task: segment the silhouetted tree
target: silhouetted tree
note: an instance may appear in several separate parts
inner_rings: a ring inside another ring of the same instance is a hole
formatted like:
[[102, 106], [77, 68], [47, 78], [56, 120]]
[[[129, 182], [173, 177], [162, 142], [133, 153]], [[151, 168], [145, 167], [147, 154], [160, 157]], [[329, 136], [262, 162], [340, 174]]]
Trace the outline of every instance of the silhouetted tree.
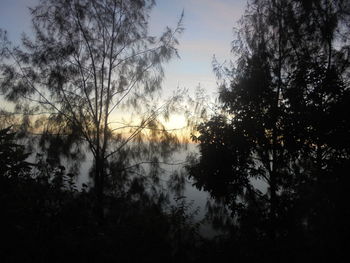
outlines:
[[[199, 135], [192, 138], [199, 143], [200, 157], [195, 165], [189, 166], [190, 175], [195, 179], [197, 186], [209, 191], [218, 200], [229, 206], [232, 212], [232, 221], [237, 226], [235, 234], [249, 240], [272, 240], [272, 244], [265, 253], [269, 255], [282, 256], [273, 252], [274, 247], [278, 247], [274, 240], [281, 240], [297, 236], [298, 231], [311, 230], [312, 226], [307, 224], [309, 217], [313, 218], [312, 212], [306, 210], [311, 208], [319, 201], [317, 195], [310, 195], [308, 206], [301, 205], [306, 197], [305, 189], [310, 192], [322, 186], [325, 178], [334, 182], [333, 190], [339, 188], [338, 181], [341, 172], [334, 167], [335, 162], [343, 168], [350, 158], [349, 145], [349, 119], [345, 108], [350, 102], [348, 82], [349, 75], [348, 37], [342, 37], [341, 33], [348, 34], [349, 8], [347, 1], [250, 1], [232, 50], [238, 55], [236, 67], [229, 71], [231, 79], [220, 87], [221, 112], [197, 127]], [[296, 216], [297, 211], [302, 206], [305, 210]]]
[[16, 140], [14, 132], [11, 132], [11, 127], [9, 127], [4, 129], [0, 130], [0, 174], [1, 178], [14, 178], [26, 176], [30, 170], [30, 166], [26, 159], [28, 158], [29, 154], [25, 152], [24, 146], [16, 144], [15, 140]]
[[[154, 94], [160, 90], [163, 76], [163, 64], [178, 55], [176, 47], [178, 44], [177, 37], [182, 31], [182, 15], [175, 30], [169, 28], [158, 38], [151, 36], [148, 31], [148, 22], [150, 11], [155, 4], [153, 0], [128, 1], [112, 0], [84, 0], [76, 1], [54, 0], [45, 0], [31, 10], [33, 26], [33, 39], [29, 36], [23, 37], [23, 48], [6, 49], [11, 61], [2, 66], [2, 90], [7, 100], [16, 103], [15, 109], [28, 115], [35, 114], [43, 114], [44, 118], [36, 118], [37, 128], [45, 125], [46, 138], [54, 138], [56, 151], [62, 149], [64, 143], [85, 142], [94, 156], [94, 187], [99, 200], [101, 200], [105, 187], [106, 174], [110, 174], [108, 162], [113, 156], [119, 163], [124, 155], [123, 151], [129, 141], [142, 141], [141, 132], [145, 129], [152, 130], [148, 134], [156, 137], [166, 131], [157, 118], [162, 114], [167, 114], [179, 96], [172, 97], [161, 105], [153, 105]], [[164, 142], [174, 138], [168, 134], [160, 138]], [[123, 116], [132, 119], [131, 121], [123, 121]]]

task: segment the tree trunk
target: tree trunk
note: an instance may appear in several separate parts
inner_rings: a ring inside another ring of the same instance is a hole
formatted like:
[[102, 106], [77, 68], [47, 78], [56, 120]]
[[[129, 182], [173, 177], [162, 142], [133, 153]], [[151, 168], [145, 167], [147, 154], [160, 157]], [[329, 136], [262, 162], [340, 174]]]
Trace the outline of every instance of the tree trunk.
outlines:
[[95, 185], [94, 187], [96, 199], [95, 212], [97, 217], [100, 223], [102, 221], [104, 216], [103, 209], [103, 194], [104, 190], [103, 179], [103, 173], [104, 173], [103, 169], [103, 165], [101, 156], [96, 156], [95, 159], [95, 176], [94, 180]]

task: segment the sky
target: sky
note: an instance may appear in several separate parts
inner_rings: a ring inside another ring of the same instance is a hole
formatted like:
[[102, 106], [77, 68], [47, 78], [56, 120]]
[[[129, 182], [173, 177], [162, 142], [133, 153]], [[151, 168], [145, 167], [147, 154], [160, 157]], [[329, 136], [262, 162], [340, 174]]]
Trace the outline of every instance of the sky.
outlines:
[[[199, 84], [210, 92], [216, 92], [216, 84], [211, 65], [213, 55], [217, 56], [220, 61], [229, 60], [230, 56], [231, 42], [233, 39], [233, 27], [242, 14], [247, 0], [157, 0], [156, 5], [151, 14], [150, 27], [150, 32], [158, 36], [164, 30], [165, 26], [175, 27], [183, 9], [184, 11], [184, 24], [185, 30], [180, 38], [179, 53], [181, 58], [173, 60], [165, 66], [166, 77], [164, 81], [164, 90], [174, 90], [177, 86], [186, 88], [193, 91]], [[38, 0], [0, 0], [0, 27], [8, 31], [9, 37], [14, 43], [18, 43], [22, 32], [30, 33], [31, 27], [30, 17], [28, 7], [35, 6]]]
[[[165, 65], [165, 78], [163, 84], [163, 89], [166, 94], [171, 94], [177, 87], [189, 89], [189, 94], [193, 94], [199, 84], [210, 96], [214, 96], [217, 92], [216, 80], [212, 70], [212, 59], [214, 54], [220, 62], [230, 60], [231, 43], [233, 39], [233, 27], [237, 25], [237, 22], [242, 15], [246, 4], [246, 0], [157, 0], [155, 8], [152, 11], [150, 21], [150, 33], [156, 35], [160, 35], [164, 30], [166, 26], [174, 28], [184, 9], [184, 19], [183, 23], [185, 30], [179, 39], [180, 44], [178, 48], [180, 59], [175, 58]], [[34, 6], [39, 0], [0, 0], [0, 28], [7, 30], [9, 39], [15, 44], [19, 44], [22, 31], [30, 34], [31, 28], [31, 20], [28, 7]]]
[[193, 91], [199, 84], [210, 93], [216, 92], [217, 88], [215, 79], [211, 66], [213, 55], [217, 57], [219, 61], [230, 60], [231, 43], [233, 39], [233, 28], [238, 20], [242, 15], [246, 4], [246, 0], [158, 0], [155, 8], [151, 17], [151, 30], [159, 30], [166, 25], [175, 26], [180, 14], [184, 9], [184, 24], [185, 30], [183, 34], [180, 38], [179, 52], [181, 59], [172, 60], [166, 67], [166, 77], [164, 84], [164, 89], [172, 89], [177, 86], [186, 88]]

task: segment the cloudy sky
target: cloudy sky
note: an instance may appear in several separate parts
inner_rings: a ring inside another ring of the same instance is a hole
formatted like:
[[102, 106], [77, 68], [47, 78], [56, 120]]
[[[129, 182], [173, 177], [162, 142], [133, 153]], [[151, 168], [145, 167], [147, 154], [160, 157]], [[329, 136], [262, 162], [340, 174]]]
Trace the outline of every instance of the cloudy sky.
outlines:
[[[216, 92], [216, 87], [215, 78], [212, 72], [211, 62], [214, 53], [221, 62], [230, 58], [230, 44], [233, 38], [232, 28], [236, 25], [237, 20], [241, 17], [247, 0], [157, 0], [157, 4], [152, 13], [150, 22], [151, 28], [151, 32], [159, 35], [166, 26], [175, 27], [183, 9], [185, 14], [184, 23], [185, 30], [180, 40], [179, 52], [182, 59], [176, 59], [170, 62], [166, 67], [166, 78], [164, 82], [164, 90], [170, 92], [178, 86], [193, 91], [199, 84], [210, 93]], [[30, 32], [31, 27], [28, 6], [34, 6], [37, 0], [0, 0], [0, 27], [7, 30], [10, 38], [14, 43], [18, 43], [22, 32]]]

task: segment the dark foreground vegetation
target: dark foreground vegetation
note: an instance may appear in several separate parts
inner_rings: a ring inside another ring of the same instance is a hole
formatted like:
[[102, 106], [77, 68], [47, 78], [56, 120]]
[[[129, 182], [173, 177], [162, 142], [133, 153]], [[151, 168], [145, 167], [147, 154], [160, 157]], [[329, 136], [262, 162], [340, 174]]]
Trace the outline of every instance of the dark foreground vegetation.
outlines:
[[202, 242], [198, 234], [198, 225], [193, 222], [189, 210], [189, 205], [180, 199], [173, 206], [166, 202], [165, 196], [153, 197], [145, 191], [144, 187], [135, 180], [128, 192], [117, 196], [105, 194], [103, 219], [95, 210], [96, 197], [93, 192], [83, 188], [81, 191], [77, 191], [71, 174], [67, 174], [62, 166], [54, 167], [47, 162], [31, 163], [25, 162], [28, 155], [24, 153], [24, 147], [14, 143], [15, 134], [8, 129], [0, 130], [0, 164], [1, 170], [0, 179], [1, 227], [1, 243], [0, 256], [2, 262], [59, 262], [71, 260], [79, 262], [113, 262], [117, 261], [126, 262], [173, 262], [194, 260], [200, 256], [198, 249]]
[[[272, 240], [270, 235], [271, 227], [268, 216], [262, 212], [269, 202], [257, 201], [259, 205], [252, 204], [237, 211], [235, 216], [230, 210], [212, 209], [208, 216], [217, 228], [226, 231], [212, 239], [205, 239], [200, 235], [199, 224], [194, 222], [190, 205], [181, 199], [171, 206], [163, 195], [151, 196], [136, 180], [128, 191], [120, 195], [105, 195], [103, 219], [95, 210], [96, 198], [93, 191], [84, 188], [77, 192], [73, 176], [64, 172], [64, 167], [53, 167], [48, 163], [42, 162], [34, 164], [26, 162], [24, 147], [14, 142], [15, 134], [8, 129], [0, 130], [1, 173], [0, 178], [0, 201], [2, 205], [1, 228], [1, 241], [2, 245], [0, 255], [3, 262], [60, 262], [68, 260], [94, 262], [161, 262], [200, 262], [225, 261], [233, 257], [236, 262], [308, 262], [342, 262], [347, 256], [348, 246], [350, 209], [348, 199], [350, 161], [334, 163], [331, 170], [317, 174], [317, 180], [304, 181], [295, 194], [295, 199], [287, 201], [278, 212], [283, 215], [278, 217], [273, 228], [277, 235]], [[224, 224], [224, 217], [232, 219]], [[220, 203], [227, 208], [229, 203]]]
[[[269, 0], [250, 1], [232, 46], [236, 60], [233, 68], [224, 68], [214, 60], [214, 69], [221, 83], [216, 111], [196, 125], [192, 139], [199, 144], [199, 158], [189, 158], [186, 169], [195, 186], [208, 192], [212, 198], [208, 204], [207, 221], [218, 230], [216, 238], [206, 239], [202, 237], [189, 203], [181, 195], [171, 204], [164, 192], [155, 190], [160, 180], [160, 161], [165, 160], [180, 146], [177, 138], [171, 135], [159, 121], [159, 116], [169, 116], [181, 96], [176, 96], [160, 106], [152, 101], [163, 76], [163, 64], [177, 54], [177, 35], [182, 32], [182, 16], [175, 30], [168, 28], [159, 39], [148, 35], [147, 23], [154, 1], [132, 1], [102, 0], [80, 1], [46, 0], [33, 9], [34, 40], [23, 38], [23, 48], [12, 48], [0, 30], [1, 90], [5, 100], [14, 104], [14, 112], [2, 110], [2, 124], [11, 123], [16, 127], [0, 129], [0, 170], [1, 234], [0, 261], [5, 262], [60, 262], [64, 261], [115, 262], [343, 262], [349, 261], [350, 217], [349, 189], [350, 185], [350, 85], [350, 2], [343, 0]], [[93, 158], [90, 172], [92, 184], [78, 189], [75, 180], [77, 169], [65, 167], [59, 159], [63, 156], [77, 163], [83, 146], [89, 150]], [[116, 127], [111, 125], [115, 109], [127, 117], [140, 116], [141, 122], [125, 121]], [[28, 160], [33, 133], [37, 135], [38, 152], [34, 161]], [[184, 178], [177, 174], [172, 188], [178, 188], [175, 181], [184, 182]], [[141, 163], [150, 165], [150, 172], [143, 169]]]

